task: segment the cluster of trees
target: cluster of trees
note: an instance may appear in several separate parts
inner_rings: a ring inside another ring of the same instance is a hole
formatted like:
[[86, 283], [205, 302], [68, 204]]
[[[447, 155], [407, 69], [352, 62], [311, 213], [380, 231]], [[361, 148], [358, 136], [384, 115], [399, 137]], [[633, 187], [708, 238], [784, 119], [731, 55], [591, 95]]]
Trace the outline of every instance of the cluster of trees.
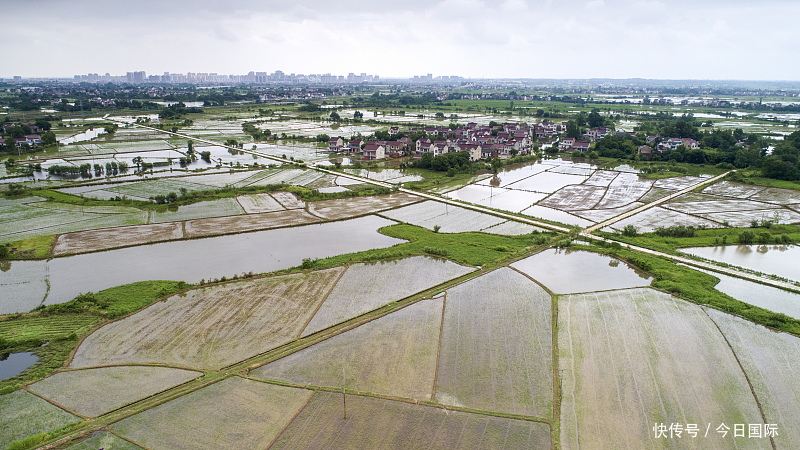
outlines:
[[458, 172], [470, 171], [472, 164], [470, 157], [469, 152], [451, 152], [440, 155], [434, 157], [431, 153], [426, 153], [418, 160], [411, 162], [412, 167], [416, 167], [445, 172], [453, 171]]
[[242, 126], [243, 131], [248, 134], [252, 136], [255, 141], [267, 140], [272, 134], [270, 130], [268, 129], [261, 130], [251, 123], [244, 123]]
[[187, 114], [192, 113], [198, 113], [202, 114], [203, 112], [202, 108], [190, 107], [186, 107], [184, 103], [180, 102], [166, 107], [159, 112], [159, 118], [167, 120], [179, 119]]

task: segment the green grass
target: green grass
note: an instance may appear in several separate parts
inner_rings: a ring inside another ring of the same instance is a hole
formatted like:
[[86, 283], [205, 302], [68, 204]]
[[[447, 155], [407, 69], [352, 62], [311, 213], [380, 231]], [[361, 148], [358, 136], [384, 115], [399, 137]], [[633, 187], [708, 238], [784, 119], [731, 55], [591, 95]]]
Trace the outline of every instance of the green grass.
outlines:
[[583, 245], [574, 245], [578, 248], [613, 255], [626, 261], [654, 275], [652, 286], [671, 293], [696, 304], [707, 305], [725, 312], [738, 315], [753, 322], [795, 335], [800, 337], [800, 320], [792, 318], [781, 313], [777, 313], [739, 301], [715, 289], [719, 279], [713, 276], [675, 263], [666, 259], [637, 252], [614, 246], [607, 248]]
[[[447, 258], [459, 264], [473, 266], [496, 266], [521, 255], [530, 247], [542, 245], [548, 242], [553, 235], [549, 233], [537, 233], [519, 236], [507, 236], [493, 235], [476, 232], [454, 233], [436, 233], [421, 227], [407, 224], [399, 224], [386, 227], [379, 230], [384, 235], [410, 241], [384, 249], [378, 249], [335, 256], [315, 261], [313, 268], [330, 267], [346, 263], [364, 262], [420, 255], [437, 255], [445, 249]], [[285, 271], [294, 271], [300, 268], [296, 267]]]
[[[695, 230], [695, 237], [679, 237], [659, 236], [653, 232], [640, 234], [635, 237], [627, 237], [620, 234], [597, 231], [597, 235], [618, 241], [667, 253], [674, 254], [678, 249], [688, 247], [703, 247], [721, 245], [738, 245], [738, 236], [745, 231], [751, 231], [758, 235], [765, 232], [771, 235], [773, 241], [785, 234], [794, 242], [800, 242], [800, 226], [782, 225], [773, 225], [769, 228], [724, 228], [702, 229]], [[754, 243], [758, 243], [757, 239]]]
[[[56, 238], [55, 234], [49, 235], [35, 237], [9, 242], [8, 248], [17, 248], [18, 252], [10, 255], [6, 258], [12, 260], [35, 259], [42, 259], [50, 256], [52, 246]], [[19, 255], [19, 251], [23, 251], [33, 250], [35, 249], [34, 253], [30, 255]]]
[[41, 307], [33, 312], [7, 315], [0, 322], [0, 349], [7, 353], [32, 352], [39, 357], [38, 362], [17, 376], [0, 381], [0, 393], [14, 391], [20, 384], [31, 382], [45, 377], [62, 366], [81, 338], [87, 335], [100, 323], [141, 309], [159, 298], [191, 286], [179, 281], [143, 281], [111, 288], [95, 293], [82, 294], [69, 302]]
[[761, 171], [757, 169], [752, 170], [740, 169], [740, 170], [727, 176], [725, 180], [740, 182], [747, 184], [754, 185], [780, 188], [794, 190], [800, 190], [800, 183], [789, 181], [766, 178], [761, 175]]

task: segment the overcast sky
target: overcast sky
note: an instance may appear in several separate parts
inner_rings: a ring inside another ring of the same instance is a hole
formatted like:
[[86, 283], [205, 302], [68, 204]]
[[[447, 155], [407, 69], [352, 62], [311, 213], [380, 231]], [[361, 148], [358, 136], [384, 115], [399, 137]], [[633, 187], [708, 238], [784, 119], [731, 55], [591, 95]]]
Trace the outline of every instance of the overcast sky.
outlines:
[[241, 75], [250, 71], [346, 74], [350, 72], [402, 77], [428, 73], [469, 77], [540, 78], [614, 78], [800, 80], [800, 1], [794, 0], [555, 0], [507, 0], [498, 2], [473, 0], [401, 0], [375, 1], [359, 0], [163, 1], [27, 0], [1, 2], [4, 19], [0, 31], [0, 77], [69, 76], [90, 73], [123, 75], [128, 71], [144, 70], [148, 74], [200, 72]]

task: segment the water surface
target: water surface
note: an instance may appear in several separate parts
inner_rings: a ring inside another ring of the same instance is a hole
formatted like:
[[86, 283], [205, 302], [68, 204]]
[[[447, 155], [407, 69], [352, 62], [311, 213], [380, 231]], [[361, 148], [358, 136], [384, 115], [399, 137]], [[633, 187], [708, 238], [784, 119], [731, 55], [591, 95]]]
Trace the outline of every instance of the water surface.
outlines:
[[649, 286], [651, 277], [638, 269], [612, 257], [596, 253], [577, 250], [549, 249], [512, 264], [511, 266], [525, 273], [541, 283], [556, 294], [566, 294], [628, 288], [644, 286]]
[[800, 247], [793, 245], [728, 245], [730, 246], [694, 247], [679, 249], [683, 252], [693, 254], [701, 257], [742, 267], [767, 274], [776, 275], [800, 282]]
[[37, 362], [39, 358], [31, 352], [19, 352], [21, 353], [4, 354], [0, 356], [0, 380], [4, 380], [18, 375]]

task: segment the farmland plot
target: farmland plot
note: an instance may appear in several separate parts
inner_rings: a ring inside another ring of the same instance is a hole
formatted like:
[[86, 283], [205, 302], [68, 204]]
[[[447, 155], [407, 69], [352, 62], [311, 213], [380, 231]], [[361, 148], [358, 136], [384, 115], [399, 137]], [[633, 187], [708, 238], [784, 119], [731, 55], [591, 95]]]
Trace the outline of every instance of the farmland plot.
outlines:
[[619, 172], [613, 171], [602, 170], [598, 170], [590, 177], [583, 184], [588, 185], [602, 187], [608, 187], [611, 182], [616, 178]]
[[58, 236], [53, 249], [53, 255], [59, 255], [73, 253], [82, 253], [125, 246], [136, 245], [168, 240], [181, 239], [183, 235], [183, 224], [179, 222], [170, 222], [162, 224], [140, 225], [81, 231], [62, 234]]
[[795, 204], [800, 203], [800, 192], [794, 190], [768, 187], [748, 198], [752, 200], [760, 201], [778, 204]]
[[311, 391], [268, 384], [256, 381], [233, 377], [186, 395], [113, 424], [112, 430], [149, 448], [158, 449], [163, 448], [193, 450], [203, 449], [218, 450], [232, 450], [266, 448], [304, 405], [312, 395]]
[[641, 233], [654, 231], [660, 227], [667, 227], [681, 225], [698, 227], [702, 226], [711, 227], [719, 227], [720, 224], [704, 218], [670, 210], [657, 206], [638, 213], [613, 224], [612, 227], [617, 230], [621, 230], [628, 225], [633, 225]]
[[724, 180], [707, 187], [701, 191], [706, 194], [745, 199], [750, 197], [760, 192], [765, 189], [765, 187], [749, 185]]
[[0, 440], [0, 448], [6, 448], [13, 442], [41, 433], [51, 431], [81, 420], [77, 417], [24, 390], [19, 390], [9, 394], [0, 396]]
[[425, 228], [432, 229], [438, 224], [441, 228], [441, 232], [455, 233], [480, 230], [506, 221], [497, 217], [434, 201], [426, 201], [420, 203], [384, 212], [383, 215], [392, 219], [417, 225]]
[[537, 254], [516, 262], [512, 266], [538, 281], [557, 294], [565, 294], [645, 286], [650, 285], [650, 277], [637, 269], [612, 257], [593, 252], [552, 249], [547, 249]]
[[0, 291], [2, 291], [2, 298], [0, 298], [0, 314], [8, 314], [20, 312], [27, 312], [41, 304], [48, 290], [47, 280], [48, 276], [47, 261], [4, 261], [0, 273]]
[[734, 211], [711, 213], [697, 214], [701, 216], [720, 223], [727, 222], [733, 227], [749, 227], [753, 221], [772, 220], [777, 216], [781, 224], [790, 223], [796, 223], [800, 222], [800, 213], [789, 209], [782, 208], [778, 209], [770, 209], [746, 211]]
[[447, 294], [435, 397], [436, 402], [478, 409], [551, 418], [553, 404], [552, 357], [551, 297], [544, 289], [512, 269], [502, 268], [448, 290]]
[[554, 168], [548, 170], [549, 173], [557, 173], [564, 174], [579, 175], [585, 177], [591, 177], [595, 171], [596, 167], [588, 164], [578, 163], [566, 165], [561, 165]]
[[800, 247], [795, 245], [728, 245], [726, 246], [680, 248], [681, 252], [693, 254], [705, 258], [762, 272], [766, 274], [773, 274], [800, 282], [800, 268], [797, 264], [797, 258], [800, 253]]
[[597, 208], [613, 208], [623, 206], [638, 200], [650, 190], [653, 184], [653, 180], [641, 179], [636, 174], [624, 173], [620, 173], [609, 186], [606, 194], [601, 201], [597, 204]]
[[247, 186], [263, 179], [279, 171], [279, 169], [270, 169], [268, 170], [264, 170], [253, 173], [248, 177], [244, 179], [238, 181], [234, 183], [234, 186], [239, 187]]
[[469, 185], [455, 191], [448, 192], [446, 196], [450, 198], [456, 199], [492, 208], [515, 212], [519, 212], [545, 197], [548, 194], [540, 194], [522, 191], [478, 185]]
[[[96, 190], [88, 191], [82, 194], [84, 197], [92, 199], [101, 200], [107, 200], [115, 198], [121, 196], [119, 192], [111, 191], [103, 189], [98, 189]], [[126, 198], [132, 200], [148, 201], [150, 198], [136, 196], [132, 195], [125, 195]]]
[[142, 211], [134, 207], [117, 206], [86, 206], [78, 204], [72, 204], [53, 202], [35, 202], [28, 205], [33, 208], [40, 208], [48, 210], [74, 212], [100, 214], [134, 214], [139, 213]]
[[342, 388], [344, 368], [347, 389], [358, 391], [426, 400], [430, 399], [435, 372], [443, 303], [442, 297], [430, 300], [424, 300], [278, 360], [251, 372], [252, 377], [284, 381], [299, 384]]
[[675, 177], [662, 179], [657, 180], [653, 185], [654, 188], [659, 188], [677, 191], [688, 188], [704, 180], [704, 178], [691, 176], [683, 176], [679, 177]]
[[550, 430], [548, 424], [473, 414], [387, 400], [353, 395], [347, 396], [347, 420], [343, 420], [341, 395], [327, 392], [318, 392], [278, 438], [271, 449], [410, 449], [414, 448], [437, 449], [550, 449]]
[[537, 231], [542, 232], [547, 231], [545, 229], [522, 223], [514, 221], [506, 221], [506, 222], [483, 229], [482, 232], [494, 234], [514, 236], [529, 234]]
[[336, 177], [328, 174], [324, 174], [323, 176], [309, 183], [307, 183], [304, 185], [310, 189], [317, 189], [317, 190], [336, 187], [335, 182]]
[[539, 205], [556, 209], [564, 210], [568, 211], [590, 209], [596, 205], [603, 197], [607, 190], [601, 187], [578, 185], [564, 187], [540, 202]]
[[301, 169], [284, 169], [286, 170], [281, 170], [269, 176], [250, 184], [252, 186], [262, 186], [286, 183], [293, 178], [304, 173], [305, 171]]
[[171, 211], [170, 209], [158, 210], [154, 210], [150, 222], [153, 223], [158, 223], [196, 219], [212, 217], [228, 216], [244, 214], [244, 210], [234, 198], [221, 198], [215, 200], [203, 201], [186, 205], [179, 205], [177, 211]]
[[659, 200], [675, 193], [675, 192], [670, 190], [661, 188], [653, 187], [643, 196], [639, 200], [639, 202], [644, 203], [651, 203]]
[[159, 367], [135, 366], [109, 367], [60, 372], [30, 386], [30, 390], [84, 416], [95, 417], [203, 375], [201, 372]]
[[595, 223], [564, 211], [537, 205], [531, 207], [521, 211], [521, 213], [531, 217], [536, 217], [571, 225], [575, 225], [583, 227], [592, 225]]
[[0, 321], [0, 337], [7, 340], [14, 339], [25, 340], [33, 338], [39, 338], [45, 341], [69, 336], [73, 332], [79, 333], [81, 329], [89, 328], [101, 320], [99, 317], [87, 315], [69, 315], [65, 316], [28, 317], [20, 319], [6, 320]]
[[[700, 307], [651, 289], [645, 288], [568, 296], [560, 299], [558, 319], [560, 362], [562, 378], [561, 441], [562, 448], [577, 448], [582, 445], [600, 448], [667, 448], [698, 445], [704, 448], [770, 448], [769, 441], [733, 437], [731, 432], [725, 438], [713, 431], [721, 424], [745, 424], [762, 422], [757, 405], [745, 378], [724, 338]], [[682, 440], [654, 439], [653, 424], [692, 423], [704, 428], [707, 423], [713, 427], [709, 435], [696, 443], [686, 436]]]
[[66, 450], [141, 450], [142, 448], [111, 433], [106, 431], [99, 431], [94, 433], [90, 438], [78, 443], [69, 446]]
[[285, 210], [268, 213], [263, 213], [190, 220], [186, 222], [185, 230], [187, 237], [198, 237], [218, 235], [222, 233], [228, 234], [260, 230], [319, 222], [320, 219], [309, 214], [304, 210], [296, 209], [294, 210]]
[[359, 197], [324, 200], [308, 203], [308, 211], [312, 214], [330, 220], [338, 219], [380, 211], [405, 205], [421, 201], [421, 198], [413, 195], [402, 193], [393, 193], [393, 194], [374, 196], [363, 196]]
[[533, 176], [513, 183], [505, 186], [510, 189], [513, 189], [543, 193], [552, 193], [568, 185], [580, 184], [586, 180], [585, 176], [544, 172]]
[[593, 222], [599, 223], [644, 205], [643, 203], [637, 202], [630, 203], [632, 204], [616, 208], [602, 209], [581, 210], [571, 211], [571, 213]]
[[287, 209], [300, 209], [305, 208], [306, 205], [304, 201], [300, 199], [294, 194], [290, 192], [282, 192], [273, 192], [271, 195], [280, 203]]
[[395, 301], [449, 280], [471, 272], [472, 268], [461, 266], [446, 260], [422, 256], [417, 256], [398, 260], [356, 264], [349, 267], [303, 332], [303, 335], [308, 335], [338, 323], [360, 315], [390, 302]]
[[257, 194], [241, 195], [236, 198], [247, 214], [260, 213], [284, 210], [283, 206], [267, 193]]
[[[158, 195], [166, 195], [172, 192], [176, 193], [180, 193], [180, 189], [184, 188], [191, 192], [211, 189], [207, 186], [189, 181], [182, 181], [185, 179], [157, 179], [155, 180], [145, 181], [134, 183], [127, 183], [120, 186], [110, 187], [104, 190], [115, 192], [118, 196], [125, 195], [148, 199]], [[200, 177], [185, 177], [192, 180]]]
[[777, 448], [800, 448], [800, 424], [797, 419], [800, 414], [800, 380], [797, 375], [800, 370], [800, 339], [785, 333], [776, 332], [734, 316], [708, 308], [706, 311], [723, 332], [745, 370], [764, 411], [767, 423], [778, 425], [778, 436], [774, 438]]
[[663, 207], [689, 214], [693, 214], [714, 213], [730, 211], [748, 211], [778, 208], [765, 203], [736, 199], [716, 199], [696, 202], [676, 201], [663, 204]]
[[194, 290], [168, 298], [124, 319], [104, 326], [85, 339], [75, 354], [71, 367], [87, 367], [99, 365], [150, 362], [200, 368], [220, 368], [276, 347], [296, 337], [344, 270], [340, 267], [318, 271], [237, 282]]
[[220, 188], [228, 186], [233, 186], [242, 181], [250, 178], [257, 174], [252, 171], [244, 171], [234, 172], [232, 171], [228, 173], [220, 173], [205, 175], [200, 175], [183, 178], [180, 179], [193, 183], [208, 186]]
[[506, 169], [499, 172], [493, 177], [480, 181], [476, 184], [487, 186], [505, 187], [512, 183], [522, 180], [540, 173], [553, 167], [549, 165], [539, 164], [533, 164], [524, 167], [512, 169]]

